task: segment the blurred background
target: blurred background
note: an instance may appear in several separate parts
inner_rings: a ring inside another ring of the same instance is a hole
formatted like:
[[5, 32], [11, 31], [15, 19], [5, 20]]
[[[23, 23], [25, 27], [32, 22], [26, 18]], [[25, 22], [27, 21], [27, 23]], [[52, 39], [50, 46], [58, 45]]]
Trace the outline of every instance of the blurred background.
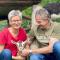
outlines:
[[23, 15], [23, 22], [22, 27], [24, 27], [28, 33], [29, 32], [31, 25], [30, 26], [31, 22], [32, 6], [35, 5], [40, 5], [48, 10], [51, 15], [52, 20], [58, 22], [60, 22], [60, 0], [0, 0], [0, 31], [5, 27], [7, 26], [7, 22], [8, 18], [7, 19], [8, 13], [8, 12], [14, 9], [18, 9], [22, 11]]

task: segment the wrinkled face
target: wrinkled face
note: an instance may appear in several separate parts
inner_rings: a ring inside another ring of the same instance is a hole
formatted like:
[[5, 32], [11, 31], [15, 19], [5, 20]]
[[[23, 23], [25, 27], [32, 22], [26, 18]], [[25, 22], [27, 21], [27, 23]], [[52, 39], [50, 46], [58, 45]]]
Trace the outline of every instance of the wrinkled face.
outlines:
[[35, 16], [36, 22], [37, 25], [41, 27], [39, 28], [45, 28], [45, 27], [48, 23], [48, 19], [47, 18], [43, 19], [40, 15], [36, 15], [38, 16]]
[[9, 20], [9, 23], [11, 27], [15, 29], [19, 29], [21, 26], [22, 21], [19, 16], [14, 16], [10, 19], [12, 20]]

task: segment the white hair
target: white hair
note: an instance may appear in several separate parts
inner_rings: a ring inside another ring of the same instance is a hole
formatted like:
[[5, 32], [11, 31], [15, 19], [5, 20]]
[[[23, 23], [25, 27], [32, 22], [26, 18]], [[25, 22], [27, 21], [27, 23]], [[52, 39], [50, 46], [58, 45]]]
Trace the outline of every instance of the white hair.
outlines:
[[37, 5], [33, 5], [32, 17], [31, 25], [31, 29], [33, 29], [37, 26], [35, 26], [36, 24], [35, 17], [36, 11], [42, 9], [44, 7]]
[[8, 20], [12, 20], [10, 19], [14, 16], [19, 16], [21, 20], [22, 18], [22, 12], [19, 10], [11, 10], [8, 14]]

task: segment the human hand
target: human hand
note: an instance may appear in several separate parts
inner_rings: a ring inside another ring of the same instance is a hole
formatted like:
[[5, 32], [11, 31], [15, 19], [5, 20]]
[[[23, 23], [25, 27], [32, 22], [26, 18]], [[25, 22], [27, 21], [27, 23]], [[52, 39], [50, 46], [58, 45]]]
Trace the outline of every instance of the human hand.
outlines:
[[22, 56], [28, 56], [30, 51], [29, 49], [24, 49], [22, 52]]
[[58, 41], [58, 39], [53, 37], [50, 37], [49, 41], [50, 51], [53, 52], [53, 49], [54, 43]]
[[58, 39], [53, 37], [50, 37], [50, 42], [53, 44], [58, 41]]

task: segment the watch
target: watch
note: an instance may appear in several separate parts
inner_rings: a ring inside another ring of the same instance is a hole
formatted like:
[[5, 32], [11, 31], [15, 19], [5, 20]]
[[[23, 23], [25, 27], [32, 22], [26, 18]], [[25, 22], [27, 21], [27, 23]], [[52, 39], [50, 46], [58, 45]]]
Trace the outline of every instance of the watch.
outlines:
[[32, 53], [32, 50], [29, 50], [29, 53]]

